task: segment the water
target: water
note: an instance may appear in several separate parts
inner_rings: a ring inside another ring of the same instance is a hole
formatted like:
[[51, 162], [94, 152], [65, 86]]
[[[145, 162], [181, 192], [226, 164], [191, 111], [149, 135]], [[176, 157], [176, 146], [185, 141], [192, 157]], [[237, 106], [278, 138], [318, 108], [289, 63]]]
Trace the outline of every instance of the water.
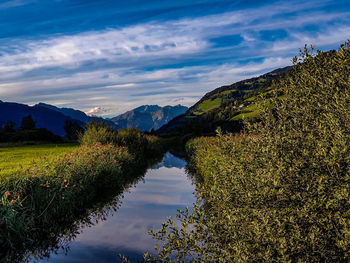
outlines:
[[37, 261], [33, 259], [32, 262], [40, 262], [65, 263], [72, 262], [76, 263], [83, 262], [114, 262], [119, 262], [118, 252], [128, 257], [134, 262], [141, 258], [144, 252], [148, 251], [153, 252], [155, 242], [148, 233], [149, 229], [159, 230], [163, 221], [164, 223], [169, 215], [173, 217], [177, 214], [177, 209], [183, 209], [195, 202], [194, 191], [194, 187], [191, 181], [187, 176], [185, 169], [186, 162], [169, 153], [167, 153], [159, 164], [148, 170], [143, 180], [142, 180], [123, 194], [125, 196], [118, 201], [118, 206], [115, 213], [111, 208], [105, 219], [90, 227], [85, 226], [78, 230], [78, 234], [75, 239], [68, 244], [69, 248], [68, 252], [61, 250], [56, 251], [57, 254], [51, 253], [50, 258]]

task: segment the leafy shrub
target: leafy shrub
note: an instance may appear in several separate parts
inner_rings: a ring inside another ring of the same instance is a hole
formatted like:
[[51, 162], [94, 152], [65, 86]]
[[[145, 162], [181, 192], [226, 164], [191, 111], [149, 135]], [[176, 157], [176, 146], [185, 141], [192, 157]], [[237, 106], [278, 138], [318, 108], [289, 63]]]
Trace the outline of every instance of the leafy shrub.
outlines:
[[83, 145], [95, 145], [93, 144], [99, 143], [104, 144], [115, 143], [115, 138], [116, 134], [115, 131], [108, 127], [107, 123], [95, 121], [91, 121], [86, 125], [85, 132], [80, 134], [79, 139], [80, 144]]
[[196, 262], [348, 262], [350, 258], [350, 129], [350, 41], [336, 51], [312, 53], [306, 47], [301, 53], [301, 57], [293, 59], [296, 65], [289, 74], [273, 83], [273, 88], [283, 89], [286, 95], [283, 99], [278, 99], [278, 93], [270, 99], [270, 106], [265, 108], [261, 115], [261, 123], [247, 123], [247, 131], [239, 135], [219, 135], [214, 138], [198, 138], [187, 145], [192, 165], [197, 175], [197, 190], [204, 203], [199, 202], [191, 213], [185, 211], [179, 214], [181, 229], [176, 228], [173, 221], [166, 222], [161, 231], [152, 235], [164, 244], [160, 247], [157, 258], [146, 257], [146, 261], [172, 260], [171, 254], [175, 254], [178, 261], [191, 259]]
[[122, 146], [128, 147], [129, 151], [134, 154], [143, 157], [141, 155], [149, 153], [158, 154], [162, 151], [162, 148], [159, 140], [156, 136], [146, 135], [142, 133], [136, 128], [129, 128], [125, 129], [120, 129], [117, 134], [115, 142], [117, 145]]
[[70, 120], [66, 120], [65, 122], [64, 129], [66, 133], [66, 138], [70, 139], [68, 140], [72, 140], [76, 141], [79, 137], [79, 135], [83, 132], [83, 128], [75, 121]]

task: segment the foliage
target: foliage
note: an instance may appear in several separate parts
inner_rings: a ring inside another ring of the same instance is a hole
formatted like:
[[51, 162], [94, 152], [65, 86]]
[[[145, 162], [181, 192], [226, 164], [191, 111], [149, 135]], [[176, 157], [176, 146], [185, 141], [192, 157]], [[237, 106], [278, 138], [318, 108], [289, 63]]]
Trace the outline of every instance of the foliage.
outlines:
[[83, 132], [83, 128], [75, 121], [70, 120], [66, 120], [64, 125], [64, 129], [66, 133], [66, 137], [70, 140], [72, 140], [76, 141], [81, 133]]
[[125, 148], [98, 144], [90, 146], [82, 146], [78, 150], [56, 157], [46, 157], [29, 168], [18, 171], [16, 175], [2, 179], [0, 186], [0, 193], [2, 197], [0, 207], [1, 220], [0, 237], [0, 257], [13, 260], [20, 251], [37, 246], [43, 236], [49, 236], [55, 233], [60, 233], [68, 223], [73, 223], [77, 215], [81, 214], [92, 201], [98, 197], [100, 189], [118, 189], [122, 187], [129, 175], [132, 157]]
[[6, 130], [0, 131], [0, 142], [59, 142], [63, 140], [60, 136], [56, 135], [44, 128], [38, 128], [40, 129], [36, 129], [28, 130], [27, 129], [21, 130], [16, 130], [12, 131]]
[[123, 146], [128, 148], [130, 152], [141, 157], [143, 154], [152, 153], [156, 155], [163, 151], [161, 144], [159, 140], [156, 136], [148, 135], [141, 132], [136, 128], [127, 128], [118, 130], [115, 141], [116, 145]]
[[[269, 100], [270, 104], [261, 113], [260, 122], [247, 123], [247, 130], [240, 135], [224, 134], [219, 133], [215, 138], [198, 138], [187, 145], [192, 168], [197, 173], [197, 189], [203, 203], [199, 202], [194, 208], [193, 213], [181, 212], [179, 216], [181, 224], [180, 232], [171, 222], [166, 223], [160, 232], [153, 234], [155, 238], [163, 242], [156, 258], [149, 257], [148, 261], [159, 262], [172, 260], [171, 254], [183, 261], [190, 259], [195, 262], [348, 262], [350, 257], [350, 102], [350, 41], [335, 51], [314, 53], [306, 48], [300, 52], [302, 57], [293, 59], [296, 65], [289, 74], [271, 84], [275, 91]], [[278, 89], [283, 89], [286, 95], [283, 100], [279, 99]]]
[[31, 115], [29, 115], [27, 116], [22, 118], [20, 129], [23, 130], [31, 130], [35, 129], [35, 122], [33, 120]]
[[14, 132], [15, 130], [15, 123], [12, 121], [10, 121], [6, 123], [3, 127], [3, 132], [8, 133]]
[[[99, 198], [101, 189], [104, 193], [120, 191], [133, 180], [141, 175], [143, 170], [151, 160], [164, 152], [157, 137], [143, 134], [136, 129], [127, 129], [117, 132], [111, 129], [104, 123], [94, 122], [88, 123], [84, 134], [80, 136], [81, 146], [74, 151], [57, 156], [60, 150], [46, 149], [42, 146], [18, 148], [0, 148], [0, 157], [7, 161], [0, 174], [0, 258], [13, 262], [23, 260], [23, 253], [45, 245], [48, 239], [51, 244], [56, 244], [61, 234]], [[41, 155], [49, 150], [57, 153], [40, 159], [32, 160], [37, 155]], [[21, 130], [13, 134], [34, 132], [38, 130]], [[69, 131], [74, 124], [68, 123], [66, 127]], [[20, 167], [16, 169], [18, 162], [22, 162]], [[29, 165], [30, 160], [34, 161]]]
[[79, 136], [79, 140], [80, 144], [85, 145], [93, 145], [97, 143], [105, 144], [114, 143], [115, 141], [115, 131], [112, 129], [108, 127], [107, 123], [94, 120], [86, 124], [85, 132], [80, 134]]

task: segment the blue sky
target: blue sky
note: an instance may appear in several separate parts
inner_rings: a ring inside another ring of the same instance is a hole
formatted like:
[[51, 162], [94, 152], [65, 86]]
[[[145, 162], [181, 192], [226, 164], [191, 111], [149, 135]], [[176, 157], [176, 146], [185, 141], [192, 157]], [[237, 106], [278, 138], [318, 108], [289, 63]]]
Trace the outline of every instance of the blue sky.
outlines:
[[173, 105], [177, 104], [192, 105], [207, 92], [221, 86], [291, 64], [291, 59], [304, 44], [314, 44], [318, 49], [325, 50], [334, 49], [350, 38], [350, 1], [313, 1], [254, 1], [198, 0], [187, 1], [153, 0], [144, 1], [136, 0], [0, 0], [0, 99], [4, 101], [14, 101], [31, 105], [40, 102], [48, 103], [61, 107], [71, 107], [102, 116], [112, 116], [144, 104]]

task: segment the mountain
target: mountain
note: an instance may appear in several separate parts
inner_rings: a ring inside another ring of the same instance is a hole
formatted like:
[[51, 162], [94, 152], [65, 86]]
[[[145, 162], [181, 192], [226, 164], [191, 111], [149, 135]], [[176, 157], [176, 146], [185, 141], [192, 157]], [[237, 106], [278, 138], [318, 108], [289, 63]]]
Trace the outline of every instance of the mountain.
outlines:
[[282, 75], [287, 73], [293, 67], [289, 66], [278, 69], [260, 76], [240, 81], [230, 85], [220, 87], [204, 95], [196, 104], [191, 107], [183, 114], [177, 117], [157, 130], [157, 134], [164, 135], [184, 135], [193, 133], [198, 134], [214, 133], [217, 127], [221, 127], [224, 131], [229, 131], [233, 132], [242, 129], [242, 118], [256, 118], [258, 115], [258, 104], [262, 102], [257, 99], [259, 95], [266, 95], [271, 91], [270, 86], [273, 80]]
[[[19, 128], [21, 124], [22, 118], [31, 115], [36, 125], [36, 128], [45, 128], [57, 135], [65, 136], [64, 125], [66, 120], [73, 120], [74, 119], [59, 112], [45, 107], [30, 106], [23, 104], [7, 102], [0, 102], [0, 127], [1, 127], [10, 121], [12, 121], [16, 124], [15, 128]], [[79, 120], [75, 120], [80, 126], [84, 125], [85, 123]]]
[[169, 106], [161, 107], [157, 105], [144, 105], [139, 107], [120, 115], [110, 119], [112, 121], [119, 127], [122, 128], [136, 127], [142, 131], [151, 131], [152, 129], [156, 130], [173, 119], [179, 115], [184, 113], [188, 108], [184, 106], [179, 105], [175, 106]]
[[105, 122], [112, 128], [117, 129], [120, 128], [116, 126], [114, 122], [104, 119], [100, 117], [94, 117], [86, 115], [84, 112], [70, 108], [59, 108], [55, 106], [48, 104], [43, 103], [39, 103], [34, 106], [34, 107], [38, 107], [50, 109], [60, 113], [71, 118], [79, 121], [85, 124], [85, 123], [93, 121]]

